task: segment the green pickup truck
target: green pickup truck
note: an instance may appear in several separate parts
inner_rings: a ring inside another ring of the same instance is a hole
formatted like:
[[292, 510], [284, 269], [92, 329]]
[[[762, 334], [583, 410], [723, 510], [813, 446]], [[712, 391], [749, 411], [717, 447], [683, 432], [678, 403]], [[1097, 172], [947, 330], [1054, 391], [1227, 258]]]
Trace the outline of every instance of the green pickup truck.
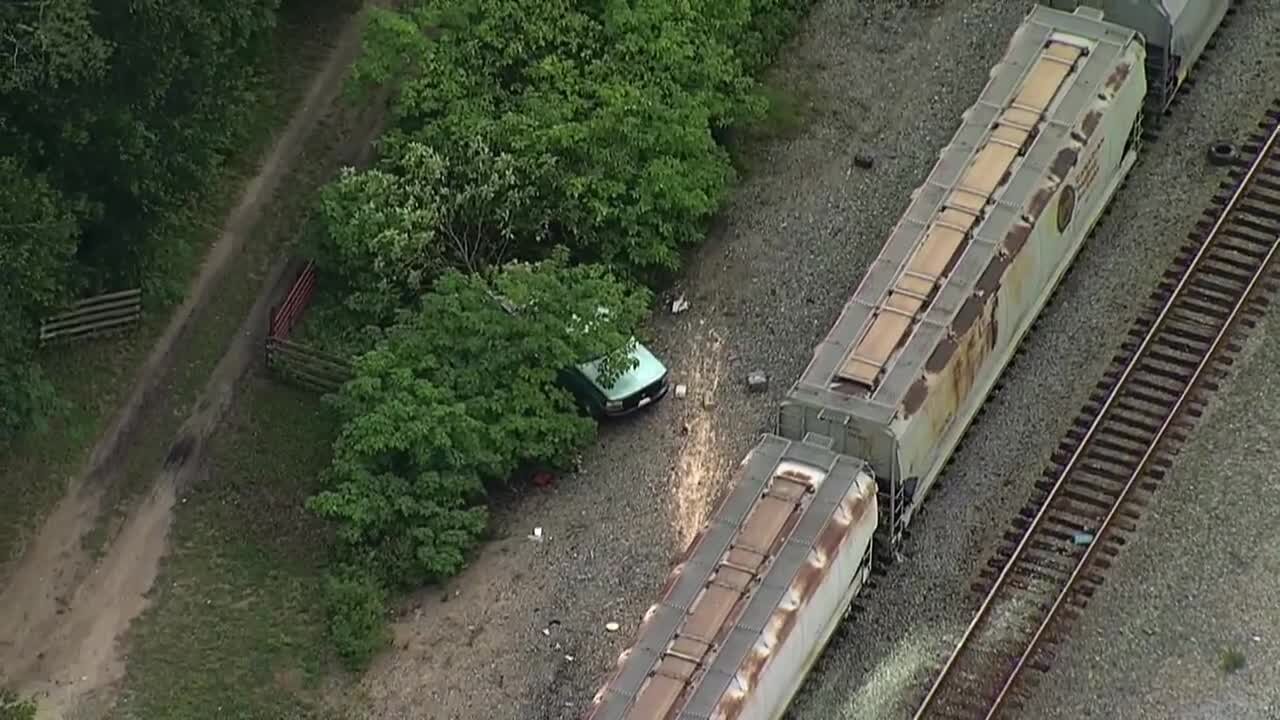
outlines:
[[668, 390], [668, 370], [648, 348], [636, 340], [631, 356], [636, 362], [635, 366], [621, 376], [609, 387], [603, 386], [599, 379], [599, 360], [584, 363], [562, 372], [562, 381], [589, 413], [596, 417], [613, 417], [625, 415], [650, 405], [664, 397]]

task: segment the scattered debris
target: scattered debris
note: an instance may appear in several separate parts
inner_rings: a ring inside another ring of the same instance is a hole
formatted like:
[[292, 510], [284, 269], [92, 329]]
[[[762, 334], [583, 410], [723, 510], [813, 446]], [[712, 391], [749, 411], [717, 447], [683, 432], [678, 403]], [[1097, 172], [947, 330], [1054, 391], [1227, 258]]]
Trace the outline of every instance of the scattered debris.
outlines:
[[1235, 146], [1228, 142], [1218, 142], [1211, 145], [1208, 150], [1207, 155], [1209, 163], [1215, 166], [1224, 166], [1229, 165], [1236, 161], [1237, 157], [1237, 150]]
[[554, 485], [555, 477], [551, 472], [541, 471], [534, 474], [531, 481], [533, 485], [541, 488], [545, 488]]
[[542, 527], [536, 527], [533, 529], [533, 533], [528, 536], [529, 539], [535, 541], [539, 542], [543, 541], [543, 531]]
[[714, 407], [716, 403], [713, 394], [709, 392], [703, 395], [702, 405], [704, 409], [710, 409]]
[[1073, 534], [1072, 539], [1074, 544], [1080, 546], [1087, 546], [1093, 542], [1095, 535], [1091, 532], [1077, 532]]
[[674, 389], [675, 393], [675, 397], [682, 399], [686, 397], [688, 390], [687, 385], [681, 384], [677, 384]]
[[543, 628], [541, 632], [545, 636], [550, 636], [550, 629], [548, 628]]
[[762, 371], [757, 370], [748, 374], [747, 379], [748, 388], [754, 392], [760, 392], [766, 389], [768, 384], [767, 375]]
[[689, 309], [690, 304], [682, 294], [681, 296], [673, 301], [671, 307], [671, 312], [673, 315], [677, 315]]
[[565, 654], [564, 656], [565, 660], [569, 662], [573, 662], [575, 658], [574, 657], [573, 655], [569, 654]]
[[875, 158], [869, 154], [863, 153], [859, 153], [854, 156], [853, 161], [855, 166], [861, 169], [870, 169], [874, 166]]
[[605, 624], [606, 631], [610, 632], [614, 632], [619, 631], [620, 627], [619, 623], [611, 621]]

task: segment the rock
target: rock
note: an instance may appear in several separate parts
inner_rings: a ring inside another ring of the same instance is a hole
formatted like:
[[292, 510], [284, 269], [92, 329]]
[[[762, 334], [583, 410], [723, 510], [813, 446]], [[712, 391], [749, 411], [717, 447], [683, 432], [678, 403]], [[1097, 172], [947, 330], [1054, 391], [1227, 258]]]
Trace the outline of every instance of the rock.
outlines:
[[705, 393], [702, 400], [702, 405], [704, 409], [712, 409], [715, 405], [715, 401], [713, 395], [710, 393]]
[[865, 153], [860, 153], [855, 155], [853, 161], [855, 166], [861, 169], [871, 169], [874, 165], [874, 157]]
[[756, 370], [748, 374], [747, 379], [747, 384], [750, 391], [755, 392], [761, 392], [767, 388], [768, 384], [767, 376], [764, 371]]

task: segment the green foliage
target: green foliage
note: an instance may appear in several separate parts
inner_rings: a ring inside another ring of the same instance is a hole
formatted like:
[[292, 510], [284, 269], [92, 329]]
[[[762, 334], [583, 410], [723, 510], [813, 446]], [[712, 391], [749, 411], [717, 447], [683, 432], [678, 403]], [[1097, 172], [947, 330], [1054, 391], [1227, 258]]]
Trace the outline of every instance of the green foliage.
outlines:
[[390, 640], [386, 617], [387, 594], [380, 583], [368, 573], [351, 566], [344, 566], [326, 578], [324, 601], [329, 622], [329, 634], [338, 655], [351, 671], [364, 670], [377, 652], [387, 646]]
[[505, 261], [516, 231], [512, 217], [520, 213], [528, 197], [510, 154], [494, 154], [479, 140], [469, 147], [468, 157], [475, 161], [460, 165], [422, 143], [410, 142], [377, 169], [359, 173], [348, 170], [322, 191], [319, 208], [319, 244], [313, 253], [321, 268], [343, 279], [350, 289], [346, 305], [369, 322], [389, 322], [396, 311], [422, 294], [445, 268], [480, 270]]
[[[274, 25], [280, 0], [42, 0], [0, 3], [0, 203], [0, 258], [10, 281], [0, 286], [0, 424], [0, 440], [28, 426], [50, 407], [51, 390], [30, 358], [33, 323], [77, 291], [91, 293], [142, 284], [149, 297], [170, 296], [185, 279], [171, 277], [170, 264], [189, 254], [174, 236], [174, 220], [200, 199], [245, 128], [257, 83], [257, 69]], [[31, 207], [23, 207], [28, 192], [34, 200]]]
[[[426, 145], [454, 172], [469, 178], [486, 177], [494, 155], [505, 160], [509, 182], [480, 184], [495, 191], [474, 209], [501, 216], [474, 222], [479, 227], [509, 228], [517, 257], [540, 257], [546, 241], [567, 244], [578, 258], [603, 261], [619, 271], [641, 277], [676, 268], [681, 247], [700, 241], [707, 220], [722, 202], [735, 175], [727, 154], [715, 139], [716, 131], [760, 117], [766, 107], [751, 76], [766, 60], [808, 0], [697, 0], [677, 4], [666, 0], [552, 0], [533, 4], [515, 0], [426, 0], [401, 14], [379, 13], [366, 38], [366, 51], [355, 74], [356, 85], [391, 83], [398, 89], [394, 105], [397, 120], [383, 147], [391, 161], [370, 182], [382, 188], [392, 174], [416, 188], [424, 187], [420, 166], [397, 158], [416, 157]], [[427, 187], [441, 181], [439, 173], [425, 177]]]
[[75, 251], [76, 223], [68, 204], [41, 176], [32, 175], [14, 158], [0, 156], [0, 267], [4, 267], [5, 281], [0, 284], [0, 443], [10, 438], [33, 421], [39, 423], [52, 407], [53, 390], [32, 358], [40, 316], [63, 303], [67, 295], [69, 268]]
[[1232, 674], [1237, 672], [1245, 667], [1246, 663], [1246, 657], [1242, 651], [1237, 647], [1231, 647], [1222, 651], [1220, 657], [1220, 666], [1225, 673]]
[[274, 23], [278, 0], [182, 0], [124, 3], [107, 0], [64, 0], [59, 2], [20, 3], [6, 10], [15, 22], [1, 27], [26, 28], [25, 37], [10, 40], [24, 47], [22, 72], [0, 88], [0, 152], [13, 152], [47, 175], [58, 190], [81, 203], [79, 259], [88, 266], [91, 285], [105, 287], [151, 279], [157, 270], [150, 263], [158, 248], [171, 239], [153, 233], [157, 223], [208, 185], [224, 155], [232, 148], [251, 98], [255, 67]]
[[334, 399], [346, 423], [334, 447], [334, 463], [324, 476], [325, 490], [310, 500], [312, 510], [337, 522], [340, 539], [349, 558], [365, 567], [376, 567], [388, 583], [415, 584], [452, 575], [464, 567], [467, 552], [486, 530], [485, 483], [504, 481], [521, 462], [566, 464], [573, 450], [593, 434], [593, 422], [579, 413], [572, 396], [557, 384], [559, 371], [585, 360], [604, 356], [607, 376], [625, 371], [631, 332], [646, 310], [648, 291], [627, 286], [596, 265], [569, 265], [563, 250], [538, 263], [514, 263], [483, 273], [445, 272], [414, 312], [406, 313], [379, 346], [356, 361], [356, 376]]
[[0, 57], [6, 58], [5, 73], [0, 75], [0, 93], [35, 87], [58, 88], [61, 84], [100, 78], [105, 71], [106, 63], [113, 49], [112, 45], [94, 31], [92, 24], [96, 12], [89, 0], [61, 0], [57, 2], [19, 2], [0, 5]]
[[37, 707], [33, 702], [20, 697], [11, 690], [0, 689], [0, 720], [35, 720]]

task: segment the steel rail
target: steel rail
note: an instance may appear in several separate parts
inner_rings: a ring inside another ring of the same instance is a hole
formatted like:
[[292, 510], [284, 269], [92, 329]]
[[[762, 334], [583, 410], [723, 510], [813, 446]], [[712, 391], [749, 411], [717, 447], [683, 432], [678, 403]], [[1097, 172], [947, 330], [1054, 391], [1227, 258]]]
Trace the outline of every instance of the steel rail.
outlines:
[[[1145, 353], [1192, 275], [1212, 246], [1212, 242], [1237, 206], [1258, 170], [1267, 160], [1280, 135], [1280, 125], [1276, 125], [1268, 137], [1210, 230], [1144, 337], [1108, 393], [1098, 412], [1057, 478], [1052, 488], [959, 641], [912, 718], [920, 720], [931, 706], [977, 628], [986, 618], [991, 606], [1067, 479], [1071, 474], [1132, 373], [1144, 358]], [[1151, 456], [1234, 320], [1273, 257], [1278, 244], [1273, 243], [1265, 258], [1260, 264], [1189, 381], [1144, 454], [1137, 471], [1133, 473], [1061, 592], [1024, 653], [1002, 687], [986, 716], [989, 720], [996, 712], [1068, 593], [1136, 480], [1142, 473]]]
[[[991, 720], [999, 709], [1030, 657], [1037, 648], [1042, 637], [1090, 559], [1102, 536], [1141, 475], [1173, 421], [1188, 399], [1197, 381], [1201, 377], [1258, 283], [1265, 273], [1280, 246], [1280, 236], [1277, 236], [1247, 283], [1206, 351], [1133, 472], [1127, 480], [1115, 503], [1104, 519], [1094, 541], [1090, 543], [1018, 661], [1002, 686], [984, 720]], [[1197, 261], [1217, 233], [1262, 164], [1266, 160], [1280, 132], [1278, 124], [1218, 219], [1197, 256]], [[1182, 280], [1145, 339], [1152, 338], [1160, 322], [1172, 306], [1183, 283], [1195, 268], [1194, 263], [1184, 275]], [[1129, 366], [1135, 366], [1146, 341]]]

